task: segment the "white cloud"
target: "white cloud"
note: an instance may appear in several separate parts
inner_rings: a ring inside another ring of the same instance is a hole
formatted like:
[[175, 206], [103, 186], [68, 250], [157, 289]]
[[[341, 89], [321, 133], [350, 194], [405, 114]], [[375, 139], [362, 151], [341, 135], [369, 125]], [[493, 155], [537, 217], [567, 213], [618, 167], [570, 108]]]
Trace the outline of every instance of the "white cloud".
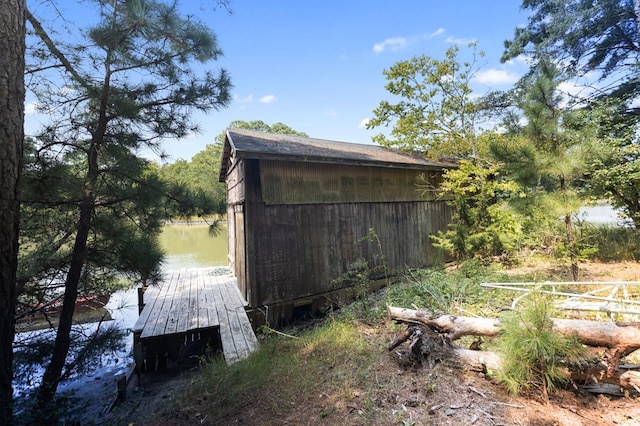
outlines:
[[365, 118], [361, 120], [358, 126], [358, 128], [366, 128], [370, 120], [370, 118]]
[[392, 51], [399, 51], [409, 46], [441, 35], [445, 33], [445, 28], [438, 28], [437, 30], [431, 33], [427, 34], [414, 35], [409, 37], [396, 37], [388, 38], [381, 42], [374, 45], [373, 49], [376, 54], [379, 54], [388, 49]]
[[515, 74], [505, 70], [495, 69], [489, 69], [484, 71], [478, 72], [475, 77], [476, 81], [482, 84], [493, 85], [501, 85], [512, 84], [518, 81], [519, 77]]
[[529, 56], [522, 54], [520, 54], [514, 58], [509, 60], [505, 62], [505, 64], [511, 66], [515, 66], [519, 64], [523, 64], [527, 66], [531, 66], [534, 62], [533, 58]]
[[[244, 97], [240, 97], [235, 94], [233, 98], [235, 103], [242, 104], [253, 104], [256, 100], [253, 94], [250, 94]], [[260, 97], [257, 101], [266, 104], [274, 102], [277, 99], [275, 95], [271, 94]]]
[[466, 39], [450, 37], [447, 37], [445, 41], [448, 43], [451, 43], [461, 45], [468, 45], [468, 44], [477, 42], [477, 40], [475, 39]]
[[434, 32], [426, 35], [426, 38], [431, 38], [436, 37], [445, 33], [445, 29], [441, 27], [442, 28], [439, 28]]
[[70, 86], [63, 86], [60, 90], [60, 94], [64, 96], [65, 95], [76, 93], [76, 89]]
[[260, 98], [260, 102], [266, 104], [274, 102], [276, 100], [276, 96], [271, 94], [270, 95], [266, 95]]
[[562, 100], [559, 105], [563, 108], [569, 108], [567, 107], [577, 108], [593, 93], [594, 89], [592, 86], [586, 86], [575, 81], [564, 81], [558, 85], [557, 90], [562, 96]]
[[25, 114], [33, 114], [38, 112], [39, 105], [35, 102], [31, 102], [26, 104], [25, 105]]
[[578, 96], [586, 89], [584, 86], [579, 85], [575, 82], [571, 81], [565, 81], [558, 84], [557, 90], [562, 93], [573, 97]]
[[254, 102], [253, 101], [253, 94], [249, 94], [249, 95], [243, 98], [240, 97], [236, 95], [234, 95], [234, 101], [240, 104], [245, 104]]
[[388, 48], [392, 50], [392, 51], [396, 51], [406, 47], [407, 43], [407, 39], [403, 37], [395, 37], [393, 38], [386, 38], [383, 42], [375, 44], [373, 49], [376, 54], [381, 53]]

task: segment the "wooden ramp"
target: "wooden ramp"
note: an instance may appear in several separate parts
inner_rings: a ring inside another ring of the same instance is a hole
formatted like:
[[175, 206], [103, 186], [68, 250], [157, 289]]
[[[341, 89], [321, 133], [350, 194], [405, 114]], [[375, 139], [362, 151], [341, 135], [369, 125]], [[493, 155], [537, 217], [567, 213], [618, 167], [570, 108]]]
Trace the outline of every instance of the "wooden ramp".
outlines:
[[213, 275], [214, 268], [198, 268], [165, 272], [165, 280], [157, 286], [151, 287], [144, 293], [144, 306], [137, 321], [132, 330], [134, 335], [134, 357], [137, 365], [145, 365], [147, 370], [155, 369], [161, 357], [176, 357], [205, 342], [217, 342], [221, 347], [226, 363], [232, 364], [245, 358], [257, 348], [257, 339], [245, 311], [247, 304], [238, 290], [235, 278], [228, 275]]

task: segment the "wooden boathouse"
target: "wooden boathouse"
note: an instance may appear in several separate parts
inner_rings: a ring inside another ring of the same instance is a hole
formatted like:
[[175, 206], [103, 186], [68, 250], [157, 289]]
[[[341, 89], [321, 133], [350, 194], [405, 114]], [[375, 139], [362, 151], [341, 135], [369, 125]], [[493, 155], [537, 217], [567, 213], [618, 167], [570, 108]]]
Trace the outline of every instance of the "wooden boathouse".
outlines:
[[347, 295], [354, 284], [347, 276], [360, 271], [377, 271], [379, 275], [389, 275], [408, 268], [432, 265], [438, 259], [429, 236], [447, 228], [453, 212], [444, 200], [438, 198], [436, 190], [444, 171], [453, 165], [428, 160], [423, 157], [381, 147], [235, 129], [227, 129], [218, 180], [226, 182], [228, 203], [229, 261], [241, 294], [256, 315], [256, 321], [276, 324], [289, 319], [296, 310], [316, 310]]

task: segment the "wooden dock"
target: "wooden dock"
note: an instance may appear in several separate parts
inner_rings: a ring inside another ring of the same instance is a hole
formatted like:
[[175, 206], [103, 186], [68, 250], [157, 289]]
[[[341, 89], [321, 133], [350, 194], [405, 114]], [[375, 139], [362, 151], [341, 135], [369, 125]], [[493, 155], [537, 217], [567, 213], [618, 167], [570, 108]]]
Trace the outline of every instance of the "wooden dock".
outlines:
[[206, 345], [220, 348], [227, 364], [232, 364], [249, 356], [257, 347], [257, 339], [245, 311], [247, 304], [238, 290], [235, 278], [229, 275], [213, 275], [214, 268], [197, 268], [166, 272], [164, 281], [157, 286], [149, 287], [144, 294], [144, 307], [132, 330], [134, 335], [134, 359], [141, 370], [155, 370], [165, 358], [173, 359], [197, 349], [204, 350]]

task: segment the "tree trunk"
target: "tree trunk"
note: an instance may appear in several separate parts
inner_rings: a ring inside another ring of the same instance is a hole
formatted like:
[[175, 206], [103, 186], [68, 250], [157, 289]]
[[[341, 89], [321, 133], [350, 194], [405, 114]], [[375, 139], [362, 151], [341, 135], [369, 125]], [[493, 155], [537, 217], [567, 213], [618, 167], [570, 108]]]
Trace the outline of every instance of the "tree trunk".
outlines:
[[[623, 323], [565, 319], [552, 319], [553, 331], [567, 337], [574, 336], [582, 343], [589, 346], [607, 348], [618, 356], [625, 356], [640, 348], [640, 323]], [[409, 323], [420, 323], [447, 335], [452, 341], [466, 335], [485, 336], [497, 336], [500, 331], [500, 320], [489, 318], [477, 318], [447, 315], [433, 315], [427, 311], [406, 309], [388, 306], [387, 310], [389, 319]]]
[[[606, 383], [613, 384], [625, 389], [634, 389], [640, 392], [640, 371], [623, 368], [609, 373], [608, 366], [601, 364], [595, 364], [583, 371], [565, 369], [564, 374], [565, 377], [577, 383]], [[452, 351], [452, 360], [461, 366], [478, 371], [499, 370], [502, 368], [502, 359], [498, 354], [491, 352], [468, 350], [470, 349], [454, 348]]]
[[99, 172], [97, 154], [97, 144], [92, 141], [88, 157], [88, 169], [79, 210], [79, 218], [70, 266], [66, 276], [64, 297], [52, 357], [50, 362], [45, 371], [37, 396], [36, 406], [38, 411], [42, 414], [41, 420], [42, 424], [52, 424], [56, 419], [43, 415], [50, 412], [47, 408], [53, 399], [59, 384], [63, 378], [62, 374], [71, 343], [70, 336], [73, 323], [73, 316], [78, 293], [81, 276], [84, 268], [87, 255], [87, 244], [95, 208], [94, 193], [93, 189]]
[[56, 419], [43, 415], [52, 411], [47, 409], [55, 395], [58, 386], [62, 379], [62, 373], [70, 346], [70, 335], [73, 322], [73, 316], [78, 293], [79, 284], [86, 257], [87, 243], [93, 211], [92, 206], [83, 206], [80, 213], [80, 217], [70, 266], [65, 283], [65, 290], [54, 347], [51, 360], [44, 373], [40, 387], [37, 394], [37, 411], [41, 414], [40, 421], [44, 424], [53, 424]]
[[[569, 255], [571, 263], [571, 269], [572, 277], [573, 281], [578, 281], [579, 279], [578, 257], [576, 241], [573, 233], [573, 229], [572, 222], [570, 214], [566, 214], [564, 220], [565, 225], [567, 242], [567, 246], [569, 251]], [[560, 176], [560, 181], [561, 191], [566, 202], [567, 196], [567, 186], [566, 181], [564, 176]]]
[[[444, 362], [459, 368], [469, 369], [485, 373], [492, 370], [497, 371], [502, 370], [503, 361], [500, 355], [494, 352], [477, 350], [463, 349], [452, 344], [448, 337], [433, 331], [435, 324], [444, 324], [447, 328], [452, 321], [461, 317], [448, 317], [450, 318], [438, 317], [427, 325], [423, 319], [416, 321], [412, 319], [407, 329], [387, 346], [390, 351], [394, 349], [407, 340], [411, 340], [409, 347], [412, 358], [421, 362], [427, 361], [431, 367], [437, 362]], [[572, 368], [565, 368], [562, 373], [567, 379], [579, 384], [604, 383], [613, 384], [625, 389], [634, 389], [640, 393], [640, 372], [637, 365], [619, 365], [617, 359], [613, 367], [606, 359]], [[479, 329], [482, 333], [488, 333], [492, 327], [489, 321], [481, 321]], [[462, 325], [467, 331], [471, 330], [470, 321], [466, 321], [467, 325]], [[400, 358], [404, 364], [408, 361], [404, 358]], [[475, 318], [466, 318], [471, 321]]]
[[93, 135], [87, 154], [87, 170], [79, 206], [79, 217], [71, 261], [65, 282], [65, 289], [53, 353], [50, 363], [45, 371], [37, 396], [36, 407], [42, 415], [41, 420], [42, 424], [52, 424], [56, 419], [43, 415], [50, 412], [47, 408], [54, 398], [59, 384], [63, 378], [62, 374], [70, 346], [70, 335], [73, 322], [73, 316], [81, 278], [87, 256], [87, 245], [95, 209], [95, 186], [100, 173], [98, 157], [99, 148], [102, 144], [108, 123], [107, 113], [110, 85], [110, 72], [108, 66], [100, 99], [100, 106], [96, 130]]
[[[38, 392], [36, 406], [43, 413], [54, 398], [58, 385], [63, 378], [62, 374], [70, 346], [70, 335], [73, 322], [73, 316], [78, 293], [79, 285], [87, 256], [87, 245], [95, 209], [95, 186], [100, 173], [98, 156], [99, 150], [102, 145], [108, 122], [107, 114], [109, 98], [111, 71], [107, 60], [96, 125], [87, 154], [87, 170], [79, 206], [79, 218], [70, 267], [66, 277], [64, 299], [51, 361], [45, 372]], [[78, 73], [72, 73], [79, 83], [83, 83]], [[42, 423], [49, 423], [56, 419], [46, 419]], [[60, 60], [66, 60], [63, 55], [58, 55]]]
[[23, 153], [24, 127], [24, 103], [25, 95], [24, 80], [25, 58], [25, 0], [0, 0], [0, 77], [0, 425], [12, 425], [13, 342], [15, 330], [14, 323], [19, 221], [19, 203], [18, 192], [20, 171]]

